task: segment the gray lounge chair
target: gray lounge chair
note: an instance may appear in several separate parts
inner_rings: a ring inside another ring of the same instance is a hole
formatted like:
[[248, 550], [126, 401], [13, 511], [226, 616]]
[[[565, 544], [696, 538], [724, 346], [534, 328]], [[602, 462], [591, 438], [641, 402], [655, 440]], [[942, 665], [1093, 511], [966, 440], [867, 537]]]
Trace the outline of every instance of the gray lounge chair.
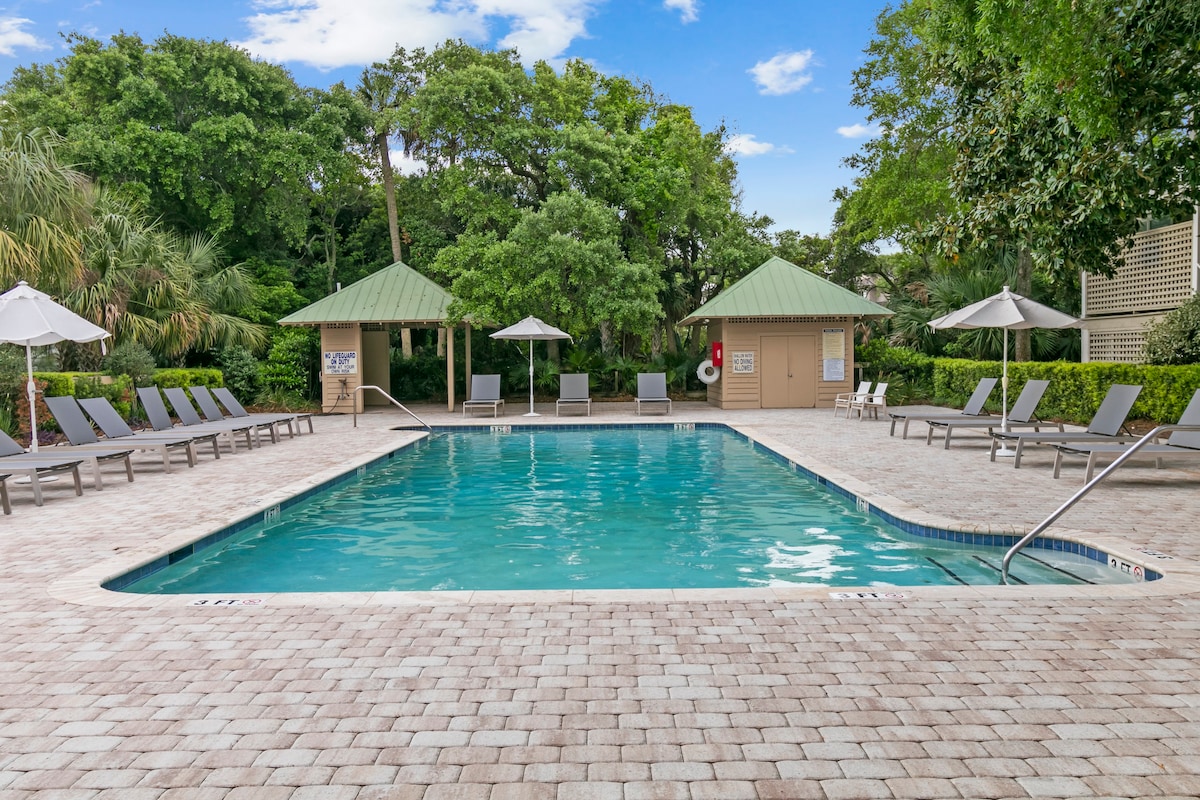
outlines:
[[[1157, 468], [1163, 468], [1165, 459], [1200, 459], [1200, 431], [1187, 431], [1179, 430], [1171, 433], [1165, 442], [1144, 445], [1133, 458], [1144, 456], [1147, 460], [1154, 459]], [[1057, 451], [1054, 464], [1054, 479], [1059, 477], [1064, 455], [1084, 455], [1088, 457], [1084, 479], [1085, 483], [1091, 481], [1098, 462], [1101, 458], [1111, 456], [1113, 460], [1128, 450], [1133, 443], [1097, 443], [1093, 444], [1055, 444]], [[1200, 425], [1200, 388], [1193, 395], [1177, 423], [1184, 425]]]
[[[243, 421], [236, 422], [206, 422], [199, 416], [188, 393], [181, 386], [162, 390], [182, 425], [182, 430], [214, 433], [225, 440], [229, 447], [231, 453], [236, 453], [239, 438], [244, 439], [247, 450], [252, 449], [255, 445], [261, 446], [261, 440], [257, 426]], [[138, 388], [138, 394], [149, 416], [149, 404], [154, 402], [152, 398], [158, 391], [157, 387]], [[155, 422], [155, 417], [151, 416], [152, 425], [158, 430], [162, 421]]]
[[[193, 386], [188, 390], [195, 402], [199, 407], [205, 421], [209, 423], [225, 422], [252, 425], [259, 430], [267, 429], [273, 443], [279, 443], [279, 429], [280, 420], [260, 420], [248, 417], [234, 420], [225, 416], [208, 388], [204, 386]], [[289, 438], [293, 436], [291, 426], [288, 424]]]
[[556, 403], [556, 416], [558, 416], [564, 406], [570, 407], [581, 405], [585, 407], [588, 416], [590, 416], [591, 404], [589, 389], [589, 374], [560, 374], [560, 396]]
[[290, 434], [298, 436], [301, 432], [299, 423], [303, 421], [307, 422], [308, 432], [313, 433], [313, 414], [304, 412], [256, 413], [249, 413], [229, 390], [223, 387], [213, 388], [212, 393], [229, 414], [235, 418], [258, 419], [264, 420], [268, 418], [287, 422]]
[[1142, 388], [1140, 385], [1129, 385], [1113, 384], [1110, 388], [1085, 431], [1046, 431], [994, 432], [989, 459], [995, 462], [997, 450], [1003, 445], [1015, 444], [1014, 468], [1019, 468], [1024, 448], [1027, 443], [1108, 443], [1134, 441], [1141, 438], [1125, 429], [1125, 420]]
[[666, 414], [671, 414], [671, 401], [667, 395], [666, 382], [666, 373], [639, 373], [637, 377], [638, 381], [638, 391], [635, 403], [636, 414], [641, 415], [642, 403], [655, 404], [665, 404]]
[[504, 406], [504, 401], [500, 396], [500, 375], [496, 374], [472, 376], [470, 399], [463, 402], [463, 413], [465, 417], [469, 409], [492, 409], [494, 417], [498, 416], [500, 409]]
[[[1042, 398], [1049, 383], [1049, 380], [1029, 380], [1023, 387], [1008, 416], [1006, 422], [1009, 428], [1031, 428], [1035, 431], [1039, 431], [1044, 427], [1052, 427], [1059, 431], [1063, 431], [1062, 423], [1046, 422], [1036, 416], [1035, 411]], [[1003, 418], [990, 417], [985, 420], [951, 419], [928, 419], [927, 445], [931, 444], [934, 430], [945, 429], [944, 448], [948, 450], [953, 430], [961, 428], [985, 428], [988, 434], [1002, 428]]]
[[[132, 431], [106, 398], [88, 398], [78, 401], [72, 396], [42, 398], [73, 447], [93, 447], [108, 448], [129, 446], [142, 451], [154, 451], [161, 454], [166, 473], [171, 471], [170, 454], [182, 450], [186, 454], [189, 467], [194, 466], [196, 457], [192, 438], [184, 435], [167, 435]], [[85, 409], [105, 434], [105, 441], [98, 438], [90, 422], [84, 414]]]
[[79, 468], [83, 458], [57, 458], [40, 452], [0, 457], [0, 504], [5, 515], [12, 513], [5, 480], [15, 474], [28, 477], [34, 497], [35, 505], [41, 506], [45, 503], [40, 479], [43, 475], [52, 475], [66, 472], [72, 475], [76, 496], [82, 495], [82, 485]]
[[8, 464], [26, 461], [42, 461], [48, 458], [58, 458], [77, 459], [89, 463], [93, 470], [93, 484], [95, 489], [99, 491], [103, 489], [100, 462], [116, 461], [123, 463], [129, 483], [134, 480], [133, 471], [130, 456], [133, 450], [129, 448], [93, 448], [53, 447], [40, 450], [36, 453], [28, 452], [4, 432], [0, 430], [0, 456], [4, 457], [4, 463]]
[[918, 409], [908, 410], [901, 408], [894, 409], [888, 412], [892, 420], [889, 435], [894, 435], [897, 422], [904, 420], [902, 438], [906, 439], [910, 421], [947, 420], [962, 420], [964, 416], [975, 418], [991, 416], [984, 409], [984, 404], [998, 382], [998, 378], [981, 378], [963, 410], [957, 413], [939, 410]]

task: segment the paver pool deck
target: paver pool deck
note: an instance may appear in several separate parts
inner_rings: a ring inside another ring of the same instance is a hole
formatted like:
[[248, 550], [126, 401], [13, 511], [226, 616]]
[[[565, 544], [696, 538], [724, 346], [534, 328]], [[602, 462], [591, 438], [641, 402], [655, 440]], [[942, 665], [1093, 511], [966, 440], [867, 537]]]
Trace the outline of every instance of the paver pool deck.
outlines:
[[[1199, 797], [1200, 771], [1200, 470], [1139, 466], [1120, 471], [1050, 530], [1113, 548], [1167, 574], [1162, 581], [1110, 586], [902, 588], [886, 599], [834, 599], [827, 589], [635, 592], [267, 595], [258, 606], [192, 605], [196, 598], [138, 596], [103, 591], [99, 581], [398, 447], [418, 434], [390, 429], [406, 419], [396, 411], [318, 418], [315, 435], [174, 469], [167, 475], [153, 455], [138, 456], [135, 483], [107, 466], [104, 491], [74, 497], [64, 479], [48, 486], [45, 507], [35, 508], [28, 487], [12, 487], [14, 513], [0, 519], [0, 798], [49, 798], [335, 800], [719, 800], [834, 798]], [[1020, 469], [987, 458], [986, 438], [965, 435], [948, 450], [889, 436], [887, 422], [836, 419], [825, 410], [726, 412], [697, 403], [677, 403], [669, 421], [729, 423], [902, 516], [978, 529], [1031, 529], [1082, 485], [1082, 459], [1053, 481], [1049, 453], [1032, 450]], [[596, 403], [591, 422], [661, 422], [633, 414], [632, 404]], [[459, 424], [463, 416], [430, 407], [416, 410], [435, 424]], [[526, 423], [515, 400], [498, 424]], [[555, 423], [552, 403], [538, 421]]]

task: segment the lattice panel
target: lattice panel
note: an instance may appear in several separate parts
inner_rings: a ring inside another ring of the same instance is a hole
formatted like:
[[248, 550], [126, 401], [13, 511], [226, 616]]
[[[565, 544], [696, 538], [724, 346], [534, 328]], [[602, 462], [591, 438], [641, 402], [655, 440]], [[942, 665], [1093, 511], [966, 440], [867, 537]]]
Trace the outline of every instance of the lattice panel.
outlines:
[[1097, 361], [1127, 363], [1142, 363], [1143, 348], [1145, 336], [1141, 331], [1112, 331], [1108, 332], [1088, 332], [1088, 361]]
[[1192, 221], [1138, 233], [1126, 254], [1126, 265], [1111, 278], [1087, 274], [1084, 315], [1090, 317], [1109, 314], [1175, 309], [1192, 296], [1193, 232]]

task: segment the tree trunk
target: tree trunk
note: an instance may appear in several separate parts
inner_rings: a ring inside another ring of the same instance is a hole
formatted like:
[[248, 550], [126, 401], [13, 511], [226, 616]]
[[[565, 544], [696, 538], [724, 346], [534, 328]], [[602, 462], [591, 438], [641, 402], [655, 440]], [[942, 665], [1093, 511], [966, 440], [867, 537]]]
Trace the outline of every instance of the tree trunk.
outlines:
[[651, 358], [656, 361], [662, 355], [663, 343], [663, 329], [656, 325], [652, 331], [651, 348]]
[[[1028, 297], [1032, 290], [1032, 254], [1027, 245], [1022, 245], [1018, 251], [1016, 285], [1012, 289], [1017, 294]], [[1030, 361], [1032, 356], [1031, 337], [1032, 330], [1028, 329], [1019, 329], [1014, 331], [1014, 360], [1020, 362]]]
[[385, 201], [387, 212], [389, 233], [394, 261], [402, 261], [401, 241], [398, 222], [398, 212], [395, 198], [393, 173], [390, 160], [389, 139], [389, 131], [385, 128], [376, 134], [376, 145], [379, 155], [384, 187]]
[[599, 324], [600, 341], [602, 354], [606, 357], [612, 357], [614, 348], [612, 324], [609, 320], [601, 320]]
[[547, 359], [551, 362], [557, 364], [561, 363], [559, 340], [547, 340]]
[[412, 358], [413, 354], [412, 331], [410, 328], [401, 328], [400, 332], [402, 352], [403, 358], [408, 359]]
[[439, 327], [438, 332], [436, 353], [437, 357], [441, 358], [445, 357], [446, 353], [447, 333], [445, 328]]

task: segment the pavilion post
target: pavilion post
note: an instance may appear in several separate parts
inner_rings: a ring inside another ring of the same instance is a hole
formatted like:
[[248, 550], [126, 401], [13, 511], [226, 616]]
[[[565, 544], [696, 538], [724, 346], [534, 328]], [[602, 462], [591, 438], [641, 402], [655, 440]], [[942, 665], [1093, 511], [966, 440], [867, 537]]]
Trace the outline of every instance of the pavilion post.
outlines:
[[446, 335], [447, 390], [447, 411], [453, 412], [455, 405], [454, 358], [454, 329], [448, 325], [445, 329]]

